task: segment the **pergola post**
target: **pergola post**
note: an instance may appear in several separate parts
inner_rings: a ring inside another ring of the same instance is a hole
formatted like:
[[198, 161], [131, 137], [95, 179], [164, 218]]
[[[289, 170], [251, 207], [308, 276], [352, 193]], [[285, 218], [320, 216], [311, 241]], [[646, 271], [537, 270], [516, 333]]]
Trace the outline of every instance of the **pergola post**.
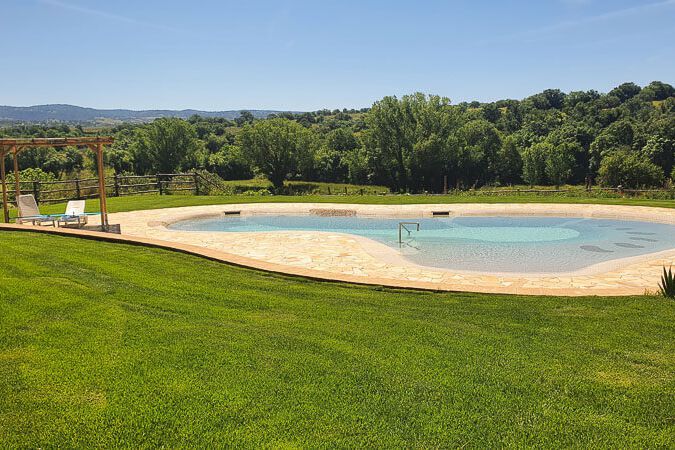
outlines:
[[4, 223], [9, 223], [9, 216], [8, 199], [6, 182], [5, 159], [5, 153], [0, 146], [0, 178], [2, 186], [2, 195], [4, 218]]
[[108, 218], [106, 196], [105, 175], [103, 161], [103, 144], [98, 143], [95, 148], [97, 163], [99, 190], [99, 195], [101, 219], [102, 230], [107, 231], [108, 227]]
[[13, 167], [14, 171], [15, 189], [15, 202], [18, 207], [19, 196], [21, 195], [20, 188], [19, 174], [18, 155], [18, 150], [17, 146], [12, 146], [11, 150], [13, 155]]

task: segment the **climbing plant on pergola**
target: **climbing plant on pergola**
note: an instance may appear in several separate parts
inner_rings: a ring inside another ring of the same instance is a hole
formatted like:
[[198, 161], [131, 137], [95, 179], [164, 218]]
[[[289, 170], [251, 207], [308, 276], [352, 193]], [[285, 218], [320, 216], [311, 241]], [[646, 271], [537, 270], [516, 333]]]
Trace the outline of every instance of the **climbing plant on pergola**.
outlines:
[[97, 164], [101, 222], [102, 229], [106, 230], [108, 226], [108, 217], [106, 200], [105, 177], [103, 162], [104, 146], [112, 144], [114, 140], [112, 137], [70, 137], [66, 138], [0, 138], [0, 179], [2, 186], [2, 199], [5, 224], [9, 222], [8, 196], [6, 181], [5, 159], [7, 155], [12, 155], [13, 161], [15, 200], [18, 200], [20, 193], [18, 154], [22, 151], [29, 148], [46, 147], [60, 148], [73, 146], [79, 149], [89, 149], [95, 153]]

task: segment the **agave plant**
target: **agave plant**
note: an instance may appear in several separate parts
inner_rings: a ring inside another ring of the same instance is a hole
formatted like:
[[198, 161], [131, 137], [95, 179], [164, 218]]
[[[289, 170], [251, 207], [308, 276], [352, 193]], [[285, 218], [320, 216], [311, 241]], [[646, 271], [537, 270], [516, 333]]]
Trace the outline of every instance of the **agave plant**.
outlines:
[[665, 267], [663, 269], [663, 274], [661, 278], [660, 289], [661, 294], [666, 297], [671, 298], [675, 298], [675, 276], [672, 271], [672, 266], [667, 271]]

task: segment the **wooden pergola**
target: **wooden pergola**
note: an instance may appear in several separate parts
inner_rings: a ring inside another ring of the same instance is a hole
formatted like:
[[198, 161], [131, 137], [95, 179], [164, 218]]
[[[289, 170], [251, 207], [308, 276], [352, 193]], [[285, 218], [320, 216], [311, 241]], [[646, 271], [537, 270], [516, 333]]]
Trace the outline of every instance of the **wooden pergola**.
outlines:
[[9, 223], [8, 194], [6, 182], [5, 157], [10, 154], [13, 156], [13, 161], [15, 200], [18, 201], [20, 193], [18, 154], [27, 148], [46, 147], [69, 147], [73, 146], [82, 149], [88, 148], [96, 154], [100, 205], [101, 223], [103, 230], [107, 230], [109, 224], [106, 201], [105, 176], [103, 162], [104, 146], [112, 144], [115, 140], [111, 137], [72, 137], [67, 138], [0, 138], [0, 178], [2, 186], [2, 198], [5, 223]]

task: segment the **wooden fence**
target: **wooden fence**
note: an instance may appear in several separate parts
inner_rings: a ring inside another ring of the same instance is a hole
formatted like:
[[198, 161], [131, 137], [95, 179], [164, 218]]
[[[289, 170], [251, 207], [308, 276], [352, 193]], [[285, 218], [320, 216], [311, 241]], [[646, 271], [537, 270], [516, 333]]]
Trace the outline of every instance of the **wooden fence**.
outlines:
[[[197, 173], [177, 173], [173, 174], [137, 175], [116, 175], [112, 177], [106, 177], [106, 193], [108, 197], [118, 197], [132, 195], [156, 193], [160, 195], [168, 195], [178, 193], [185, 193], [200, 195], [203, 184], [209, 182]], [[21, 194], [33, 194], [37, 202], [43, 204], [64, 202], [69, 200], [80, 199], [97, 198], [99, 190], [97, 178], [88, 178], [59, 181], [23, 181], [19, 182]], [[13, 183], [8, 183], [9, 197], [9, 202], [15, 202], [14, 195]]]
[[[117, 175], [105, 178], [107, 197], [117, 197], [141, 194], [157, 194], [161, 195], [184, 194], [202, 195], [211, 192], [225, 192], [235, 194], [243, 190], [255, 190], [256, 187], [245, 185], [226, 185], [196, 172], [147, 175]], [[534, 195], [538, 196], [561, 195], [575, 197], [616, 196], [628, 196], [667, 199], [675, 199], [675, 189], [629, 189], [602, 187], [593, 187], [592, 189], [556, 188], [543, 189], [539, 188], [505, 188], [493, 189], [487, 188], [472, 190], [451, 190], [446, 194], [429, 194], [436, 196], [446, 195], [459, 196], [467, 196]], [[59, 181], [20, 181], [21, 194], [32, 194], [38, 203], [59, 203], [75, 199], [98, 198], [98, 178], [93, 178]], [[9, 202], [15, 204], [13, 182], [8, 180]], [[341, 186], [336, 185], [333, 189], [328, 185], [326, 194], [342, 194]], [[303, 192], [301, 188], [298, 192], [288, 192], [293, 194], [316, 193], [313, 191]], [[363, 188], [349, 193], [364, 195]], [[308, 182], [305, 187], [312, 188], [315, 184]], [[344, 195], [348, 194], [347, 186], [344, 186]]]

